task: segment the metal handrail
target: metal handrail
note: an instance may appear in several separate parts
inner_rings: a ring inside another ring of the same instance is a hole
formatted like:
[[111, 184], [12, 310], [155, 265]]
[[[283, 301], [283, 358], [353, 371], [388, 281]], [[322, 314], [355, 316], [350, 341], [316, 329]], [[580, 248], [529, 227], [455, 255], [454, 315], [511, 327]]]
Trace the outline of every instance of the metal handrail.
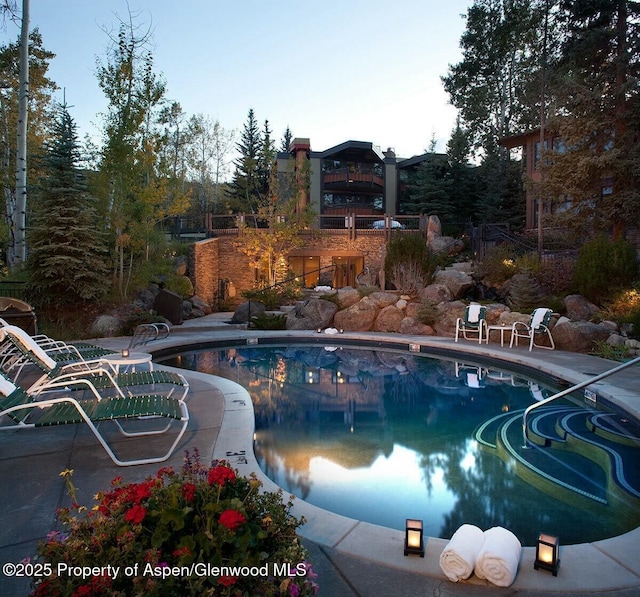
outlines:
[[592, 384], [635, 364], [640, 363], [640, 357], [635, 358], [609, 370], [588, 379], [560, 392], [553, 395], [539, 402], [533, 404], [528, 407], [523, 414], [523, 431], [524, 447], [527, 447], [528, 441], [528, 434], [527, 419], [530, 413], [537, 408], [547, 404], [576, 390], [578, 390]]
[[165, 338], [169, 336], [170, 330], [169, 326], [165, 323], [149, 323], [145, 324], [141, 324], [137, 326], [128, 346], [129, 349], [133, 349], [137, 346], [143, 346], [152, 341]]

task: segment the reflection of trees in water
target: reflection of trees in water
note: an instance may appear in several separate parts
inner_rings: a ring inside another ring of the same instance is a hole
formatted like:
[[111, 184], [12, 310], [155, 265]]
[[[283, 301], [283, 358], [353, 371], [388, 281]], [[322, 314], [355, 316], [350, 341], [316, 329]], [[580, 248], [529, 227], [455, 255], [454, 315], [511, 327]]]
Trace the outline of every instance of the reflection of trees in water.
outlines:
[[280, 479], [282, 470], [284, 473], [284, 481], [279, 484], [288, 491], [297, 495], [303, 499], [307, 499], [312, 487], [312, 483], [310, 477], [310, 472], [308, 467], [299, 467], [291, 464], [287, 464], [275, 447], [260, 446], [259, 451], [260, 466], [267, 476], [272, 479]]
[[[283, 478], [282, 485], [304, 498], [311, 490], [309, 460], [312, 448], [346, 466], [362, 466], [379, 454], [388, 454], [396, 443], [419, 453], [424, 482], [430, 495], [435, 491], [434, 481], [442, 470], [442, 484], [455, 495], [455, 502], [445, 516], [439, 535], [448, 539], [464, 522], [474, 524], [484, 529], [498, 525], [511, 529], [524, 544], [533, 544], [536, 532], [543, 529], [554, 533], [550, 508], [556, 509], [553, 520], [565, 519], [567, 529], [575, 528], [580, 535], [565, 534], [561, 539], [565, 544], [584, 539], [584, 528], [594, 526], [594, 536], [605, 536], [600, 527], [605, 523], [618, 528], [614, 515], [585, 517], [584, 511], [565, 505], [504, 471], [507, 466], [493, 453], [478, 449], [469, 439], [477, 424], [502, 412], [526, 407], [532, 400], [526, 387], [515, 388], [506, 383], [487, 381], [487, 388], [467, 387], [464, 376], [456, 376], [454, 363], [405, 353], [347, 348], [328, 351], [321, 347], [292, 347], [282, 349], [246, 348], [212, 351], [183, 356], [181, 365], [232, 379], [249, 390], [254, 405], [257, 429], [272, 428], [273, 441], [266, 438], [260, 448], [261, 466], [271, 478]], [[341, 419], [349, 400], [355, 404], [356, 425], [350, 430]], [[372, 397], [384, 407], [365, 415], [357, 406], [371, 403]], [[294, 435], [306, 437], [309, 449], [301, 450], [294, 447]], [[317, 374], [319, 383], [306, 383], [309, 370]], [[337, 384], [338, 371], [345, 384]], [[469, 464], [470, 452], [476, 460]]]

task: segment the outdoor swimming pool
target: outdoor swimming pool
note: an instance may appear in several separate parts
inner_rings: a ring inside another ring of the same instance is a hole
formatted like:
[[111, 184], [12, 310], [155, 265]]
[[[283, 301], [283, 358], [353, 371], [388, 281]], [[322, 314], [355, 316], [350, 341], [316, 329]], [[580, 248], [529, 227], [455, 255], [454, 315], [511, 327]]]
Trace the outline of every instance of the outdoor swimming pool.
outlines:
[[530, 448], [523, 449], [522, 412], [528, 405], [557, 390], [552, 384], [482, 364], [385, 349], [307, 345], [271, 347], [242, 347], [186, 352], [163, 363], [230, 378], [247, 389], [253, 400], [256, 420], [255, 451], [262, 470], [281, 487], [317, 506], [367, 522], [402, 530], [406, 517], [423, 518], [427, 535], [449, 538], [463, 522], [486, 528], [497, 525], [511, 529], [525, 545], [532, 545], [540, 530], [559, 535], [563, 544], [588, 542], [617, 535], [640, 525], [640, 429], [624, 416], [603, 410], [580, 393], [537, 410], [529, 422]]

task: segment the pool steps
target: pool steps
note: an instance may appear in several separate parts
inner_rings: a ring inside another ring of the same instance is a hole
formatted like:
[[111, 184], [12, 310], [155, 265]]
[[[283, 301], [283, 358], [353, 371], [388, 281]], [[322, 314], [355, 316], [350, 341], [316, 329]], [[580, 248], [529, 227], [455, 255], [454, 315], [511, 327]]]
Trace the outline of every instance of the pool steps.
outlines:
[[[529, 419], [529, 442], [527, 448], [523, 446], [521, 427], [523, 409], [502, 413], [487, 420], [474, 431], [474, 438], [484, 449], [495, 451], [500, 458], [515, 465], [518, 476], [561, 499], [570, 500], [577, 496], [600, 503], [607, 503], [607, 493], [611, 492], [616, 496], [640, 504], [640, 477], [637, 470], [640, 451], [640, 435], [637, 428], [623, 416], [613, 413], [604, 413], [588, 408], [564, 404], [548, 406], [535, 412]], [[631, 455], [637, 455], [625, 469], [624, 459]], [[610, 487], [603, 487], [606, 478], [611, 479]]]

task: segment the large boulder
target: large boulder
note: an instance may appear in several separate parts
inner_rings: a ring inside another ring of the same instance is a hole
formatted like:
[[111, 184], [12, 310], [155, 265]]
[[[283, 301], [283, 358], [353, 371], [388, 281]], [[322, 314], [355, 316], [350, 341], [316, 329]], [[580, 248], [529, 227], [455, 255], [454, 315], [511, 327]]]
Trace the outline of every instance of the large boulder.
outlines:
[[190, 300], [193, 305], [194, 309], [201, 311], [204, 315], [208, 315], [212, 313], [212, 309], [210, 305], [202, 298], [197, 295], [193, 295]]
[[402, 310], [393, 305], [390, 305], [383, 308], [379, 313], [374, 322], [374, 331], [381, 332], [398, 332], [401, 323], [405, 316]]
[[378, 309], [383, 309], [388, 306], [393, 305], [398, 301], [398, 295], [393, 293], [381, 291], [379, 292], [374, 292], [368, 295], [369, 300], [373, 302]]
[[434, 283], [445, 285], [451, 293], [454, 300], [460, 299], [468, 293], [474, 286], [474, 280], [469, 274], [452, 269], [448, 269], [437, 272], [434, 278]]
[[431, 243], [436, 239], [441, 237], [442, 233], [442, 228], [440, 220], [437, 215], [431, 215], [428, 219], [426, 235], [427, 240], [427, 244]]
[[430, 284], [420, 291], [420, 300], [428, 300], [434, 304], [451, 301], [454, 297], [450, 289], [444, 284], [432, 283], [434, 284]]
[[188, 270], [188, 259], [185, 255], [180, 255], [175, 257], [173, 264], [174, 273], [180, 276], [185, 276]]
[[93, 337], [113, 337], [120, 333], [122, 322], [116, 316], [104, 314], [97, 317], [93, 323], [90, 330], [90, 335]]
[[454, 336], [457, 317], [464, 317], [466, 305], [463, 301], [454, 301], [452, 302], [443, 302], [437, 306], [438, 320], [433, 326], [438, 336]]
[[358, 291], [354, 288], [350, 286], [345, 287], [341, 288], [337, 291], [338, 296], [338, 300], [341, 308], [343, 309], [347, 308], [356, 303], [360, 301], [362, 297]]
[[586, 321], [571, 321], [566, 318], [561, 318], [551, 331], [557, 348], [571, 352], [588, 353], [594, 348], [594, 344], [598, 341], [606, 341], [610, 335], [610, 330], [605, 326]]
[[198, 316], [193, 314], [194, 306], [190, 300], [182, 300], [182, 319], [184, 320], [192, 318]]
[[[486, 309], [486, 319], [487, 325], [497, 325], [505, 322], [501, 319], [504, 314], [510, 312], [509, 308], [503, 304], [499, 303], [491, 303], [485, 305]], [[529, 316], [526, 316], [526, 321], [529, 321]]]
[[572, 320], [590, 320], [593, 316], [599, 312], [599, 308], [594, 304], [589, 301], [582, 295], [575, 294], [566, 296], [564, 300], [566, 311], [566, 316]]
[[149, 311], [153, 310], [154, 305], [156, 297], [160, 291], [160, 289], [157, 285], [153, 284], [148, 287], [140, 291], [137, 296], [135, 303], [139, 305], [143, 310]]
[[401, 322], [398, 331], [399, 333], [407, 335], [435, 335], [435, 330], [431, 326], [421, 323], [414, 317], [404, 317]]
[[461, 253], [464, 249], [464, 241], [448, 236], [441, 236], [433, 239], [428, 245], [431, 251], [436, 254], [455, 255]]
[[337, 312], [334, 317], [334, 323], [335, 327], [350, 331], [371, 331], [379, 311], [379, 309], [374, 301], [369, 297], [365, 297], [360, 301], [344, 310]]
[[230, 322], [235, 324], [240, 323], [248, 323], [250, 317], [258, 316], [266, 311], [266, 305], [259, 301], [248, 301], [240, 304], [237, 308]]
[[310, 330], [328, 327], [332, 322], [335, 314], [338, 308], [334, 302], [322, 299], [312, 298], [298, 305], [291, 311], [287, 314], [286, 323], [287, 329], [296, 330]]

